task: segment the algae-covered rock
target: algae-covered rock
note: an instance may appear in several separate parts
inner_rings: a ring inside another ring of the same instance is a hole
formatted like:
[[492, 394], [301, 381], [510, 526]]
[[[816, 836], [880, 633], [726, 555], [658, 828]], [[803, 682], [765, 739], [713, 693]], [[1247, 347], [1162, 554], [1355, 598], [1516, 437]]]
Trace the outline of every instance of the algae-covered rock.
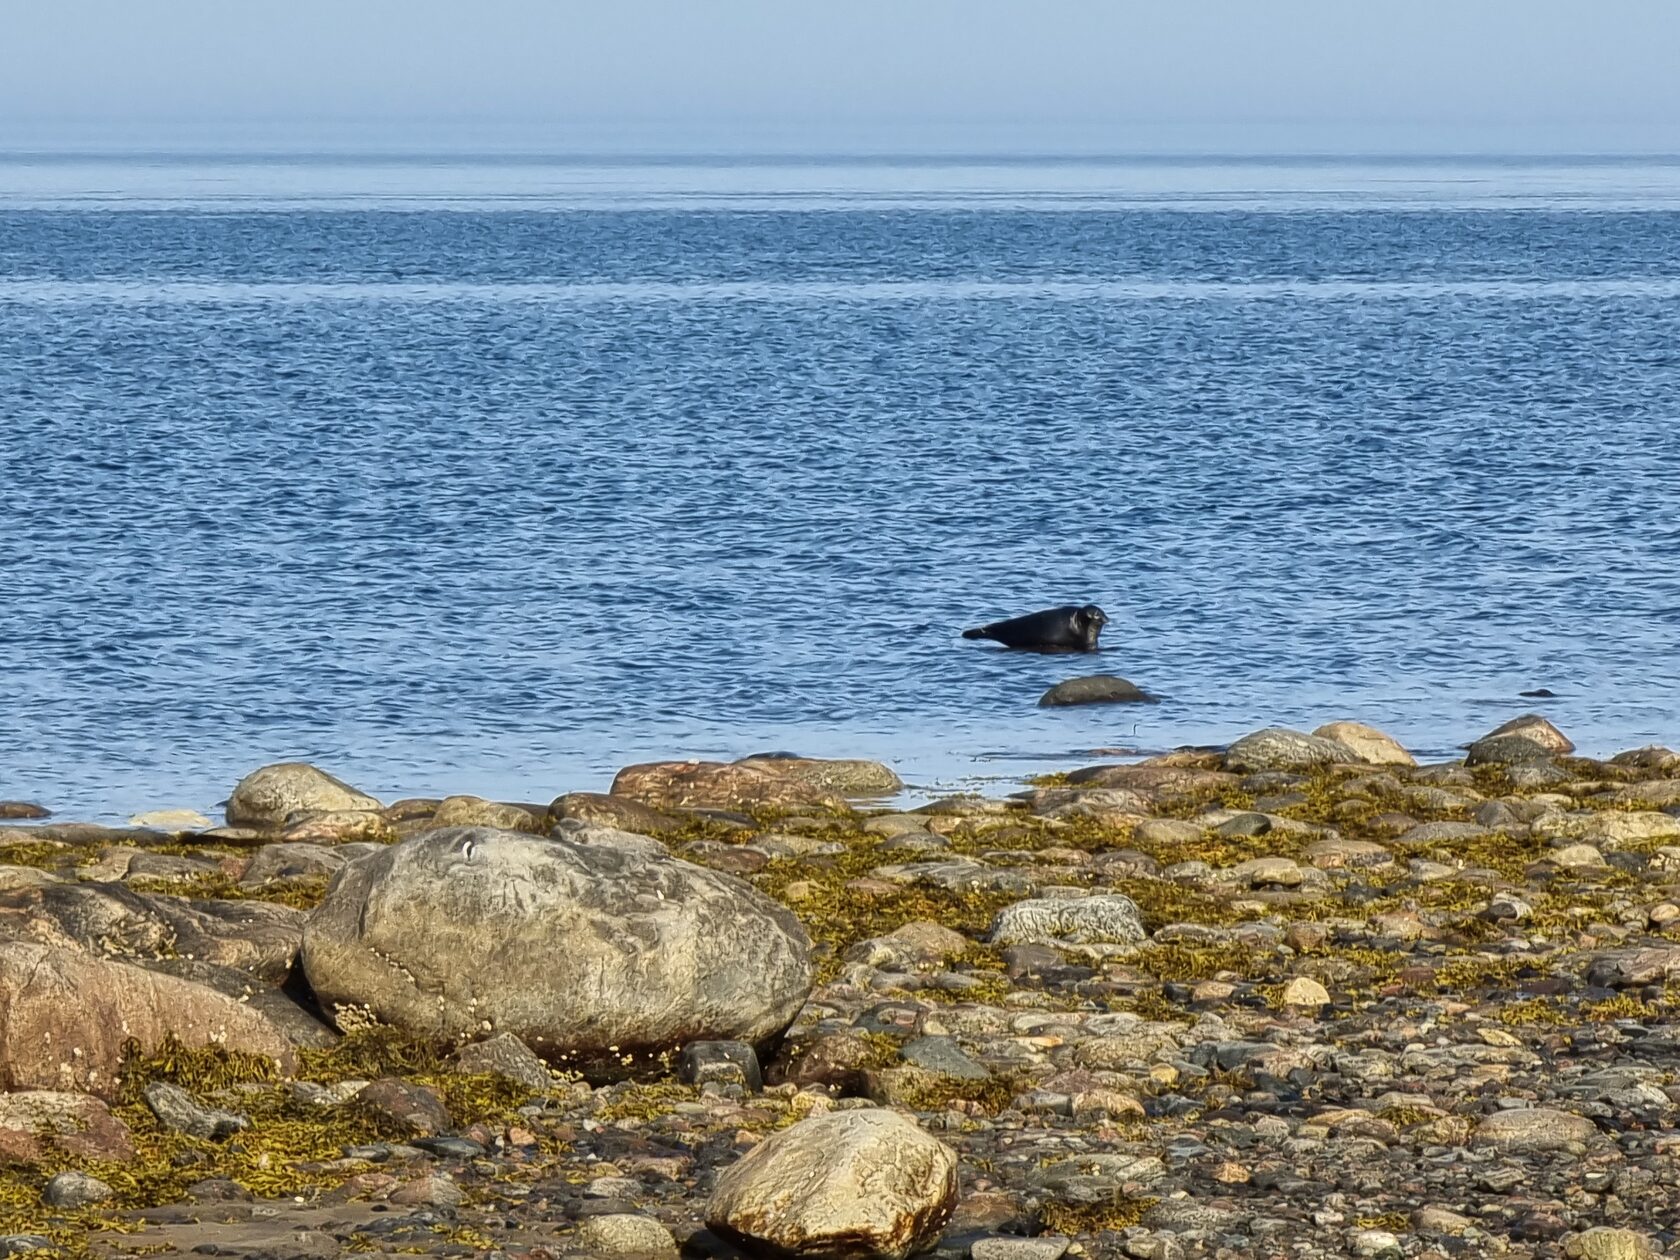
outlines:
[[226, 821], [234, 826], [278, 827], [297, 811], [360, 811], [381, 809], [380, 802], [308, 763], [280, 763], [259, 768], [241, 780], [231, 794], [226, 807]]
[[754, 1250], [785, 1257], [878, 1257], [882, 1260], [901, 1260], [933, 1245], [956, 1209], [958, 1186], [955, 1153], [897, 1112], [872, 1109], [841, 1112], [804, 1120], [763, 1140], [721, 1176], [705, 1215], [711, 1229]]
[[133, 1039], [144, 1051], [157, 1047], [171, 1034], [189, 1048], [213, 1045], [268, 1058], [288, 1067], [294, 1062], [294, 1050], [284, 1031], [263, 1013], [206, 986], [62, 946], [13, 941], [0, 944], [0, 1088], [71, 1090], [110, 1098], [116, 1093], [125, 1042]]
[[871, 797], [889, 795], [902, 790], [904, 785], [898, 775], [883, 763], [860, 759], [825, 759], [760, 755], [738, 761], [734, 765], [751, 767], [801, 782], [821, 790], [847, 796]]
[[305, 927], [302, 961], [314, 993], [328, 1011], [356, 1009], [417, 1036], [456, 1038], [511, 1031], [551, 1062], [582, 1064], [674, 1050], [698, 1038], [769, 1043], [789, 1025], [812, 987], [808, 937], [791, 912], [738, 879], [675, 859], [664, 852], [474, 828], [431, 832], [360, 859], [341, 870]]
[[765, 768], [765, 764], [732, 764], [691, 761], [637, 764], [621, 770], [612, 784], [611, 795], [630, 798], [658, 810], [683, 809], [814, 809], [827, 812], [850, 812], [842, 796], [789, 775]]

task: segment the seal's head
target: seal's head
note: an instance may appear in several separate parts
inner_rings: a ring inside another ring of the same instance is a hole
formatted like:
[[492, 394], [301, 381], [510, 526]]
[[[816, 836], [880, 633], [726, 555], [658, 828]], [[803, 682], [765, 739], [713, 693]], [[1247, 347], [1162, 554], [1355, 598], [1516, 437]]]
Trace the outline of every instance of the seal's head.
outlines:
[[1074, 614], [1073, 619], [1076, 630], [1081, 636], [1088, 651], [1093, 651], [1097, 649], [1099, 635], [1109, 619], [1101, 608], [1091, 603], [1079, 608]]

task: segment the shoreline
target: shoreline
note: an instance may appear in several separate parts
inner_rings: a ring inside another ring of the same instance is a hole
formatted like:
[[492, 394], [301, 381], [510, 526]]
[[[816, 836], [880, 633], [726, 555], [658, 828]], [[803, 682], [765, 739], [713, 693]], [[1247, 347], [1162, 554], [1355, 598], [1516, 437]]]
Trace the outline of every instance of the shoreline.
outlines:
[[[438, 1255], [731, 1257], [769, 1219], [740, 1208], [739, 1182], [810, 1135], [832, 1153], [827, 1211], [845, 1216], [845, 1174], [866, 1181], [919, 1142], [956, 1180], [903, 1178], [865, 1254], [891, 1254], [894, 1230], [950, 1260], [1226, 1256], [1647, 1255], [1680, 1235], [1680, 754], [1647, 747], [1596, 761], [1543, 718], [1531, 714], [1474, 739], [1465, 757], [1422, 765], [1388, 735], [1354, 723], [1248, 732], [1225, 747], [1078, 764], [1017, 787], [906, 804], [899, 776], [880, 762], [785, 758], [630, 765], [602, 792], [569, 792], [548, 803], [465, 798], [379, 800], [311, 765], [269, 765], [237, 784], [224, 818], [156, 818], [144, 829], [50, 820], [0, 820], [0, 1154], [0, 1232], [53, 1241], [64, 1254], [113, 1260], [161, 1245], [245, 1256], [307, 1234], [311, 1257], [402, 1250]], [[890, 1147], [843, 1147], [889, 1113], [908, 1123]], [[658, 1020], [699, 1000], [673, 1041]]]

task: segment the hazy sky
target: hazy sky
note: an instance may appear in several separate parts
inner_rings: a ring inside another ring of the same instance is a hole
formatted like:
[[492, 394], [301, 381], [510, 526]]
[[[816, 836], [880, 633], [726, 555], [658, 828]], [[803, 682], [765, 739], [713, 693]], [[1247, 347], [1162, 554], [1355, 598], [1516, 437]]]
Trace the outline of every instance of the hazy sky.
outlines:
[[512, 144], [593, 137], [643, 147], [845, 148], [850, 141], [912, 148], [919, 138], [977, 148], [1106, 148], [1167, 144], [1177, 135], [1222, 148], [1467, 148], [1509, 137], [1513, 148], [1680, 150], [1680, 2], [1666, 0], [894, 0], [285, 0], [14, 0], [0, 4], [0, 136], [187, 138], [246, 130], [281, 137], [407, 133]]

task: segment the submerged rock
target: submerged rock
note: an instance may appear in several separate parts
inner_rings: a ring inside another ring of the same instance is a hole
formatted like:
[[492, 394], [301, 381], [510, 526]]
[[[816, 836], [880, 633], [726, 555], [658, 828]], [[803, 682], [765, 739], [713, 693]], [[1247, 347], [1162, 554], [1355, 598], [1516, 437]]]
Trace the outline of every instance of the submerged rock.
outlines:
[[806, 1119], [763, 1140], [720, 1177], [705, 1216], [710, 1229], [753, 1250], [781, 1257], [902, 1260], [933, 1245], [955, 1211], [958, 1188], [955, 1153], [897, 1112], [868, 1108]]
[[551, 1062], [591, 1065], [674, 1050], [695, 1039], [772, 1042], [796, 1016], [812, 985], [809, 938], [792, 913], [740, 880], [655, 852], [477, 828], [432, 832], [360, 859], [342, 870], [305, 927], [302, 960], [310, 984], [327, 1011], [357, 1010], [416, 1035], [456, 1039], [492, 1031], [514, 1033]]
[[297, 811], [364, 811], [381, 809], [380, 802], [308, 763], [280, 763], [255, 770], [236, 785], [226, 805], [226, 820], [232, 826], [278, 827]]
[[1056, 707], [1114, 703], [1158, 704], [1159, 699], [1143, 690], [1128, 680], [1117, 676], [1100, 674], [1066, 680], [1049, 688], [1038, 701], [1038, 707]]

